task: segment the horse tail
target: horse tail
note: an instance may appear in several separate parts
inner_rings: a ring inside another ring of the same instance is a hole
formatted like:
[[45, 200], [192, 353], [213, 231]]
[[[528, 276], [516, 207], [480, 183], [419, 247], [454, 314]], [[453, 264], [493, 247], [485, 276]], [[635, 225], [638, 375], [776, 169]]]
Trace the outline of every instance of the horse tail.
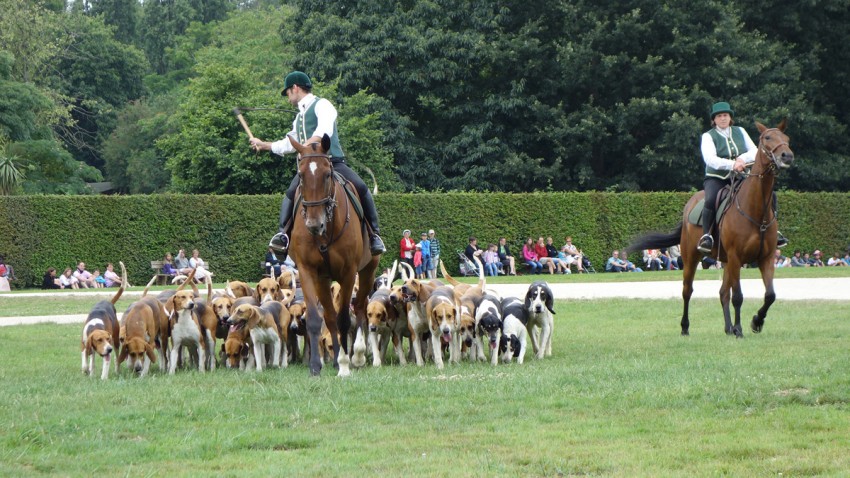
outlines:
[[362, 166], [367, 172], [371, 178], [374, 184], [372, 194], [377, 196], [378, 192], [378, 184], [376, 179], [375, 176], [370, 168], [366, 166]]
[[683, 226], [681, 221], [674, 231], [666, 234], [662, 233], [650, 233], [639, 237], [633, 240], [631, 244], [627, 248], [627, 252], [634, 252], [641, 251], [645, 249], [657, 249], [671, 247], [680, 243]]

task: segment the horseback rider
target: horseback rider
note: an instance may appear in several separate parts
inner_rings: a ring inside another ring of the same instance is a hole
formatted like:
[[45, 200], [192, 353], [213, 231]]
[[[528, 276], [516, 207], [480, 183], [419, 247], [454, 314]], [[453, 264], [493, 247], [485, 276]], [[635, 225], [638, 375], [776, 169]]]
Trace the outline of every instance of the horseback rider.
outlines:
[[[387, 250], [379, 235], [378, 215], [372, 195], [364, 182], [353, 170], [348, 167], [340, 144], [336, 121], [338, 112], [329, 100], [315, 96], [312, 92], [312, 83], [308, 75], [299, 71], [294, 71], [286, 75], [281, 95], [286, 96], [291, 104], [297, 107], [299, 112], [294, 119], [292, 129], [286, 136], [294, 136], [301, 144], [320, 143], [322, 136], [326, 134], [331, 138], [331, 147], [328, 152], [334, 170], [355, 186], [363, 208], [365, 219], [369, 226], [370, 250], [373, 256], [382, 254]], [[300, 181], [296, 174], [289, 187], [281, 204], [279, 227], [279, 232], [270, 240], [269, 247], [284, 255], [278, 258], [283, 261], [287, 255], [294, 205], [295, 193]], [[253, 148], [257, 151], [266, 150], [282, 156], [296, 151], [287, 137], [278, 141], [265, 142], [257, 138], [250, 139]]]
[[[711, 117], [713, 128], [702, 135], [701, 142], [701, 151], [706, 166], [704, 185], [705, 197], [703, 213], [703, 234], [696, 248], [704, 254], [710, 254], [714, 244], [711, 232], [715, 222], [716, 212], [716, 199], [719, 192], [723, 187], [731, 183], [732, 172], [740, 173], [754, 162], [757, 152], [757, 147], [743, 128], [732, 125], [734, 112], [728, 102], [717, 102], [712, 106]], [[789, 241], [777, 230], [777, 248], [784, 247]], [[776, 197], [774, 193], [773, 200], [774, 212], [776, 209]]]

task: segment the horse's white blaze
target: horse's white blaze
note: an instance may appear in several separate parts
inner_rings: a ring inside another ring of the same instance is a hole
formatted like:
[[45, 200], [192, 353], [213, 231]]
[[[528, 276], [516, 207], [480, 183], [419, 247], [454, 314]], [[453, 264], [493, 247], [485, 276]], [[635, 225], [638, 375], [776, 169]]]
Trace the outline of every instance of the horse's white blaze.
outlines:
[[315, 175], [316, 169], [317, 171], [317, 166], [316, 162], [310, 162], [309, 167], [311, 174]]

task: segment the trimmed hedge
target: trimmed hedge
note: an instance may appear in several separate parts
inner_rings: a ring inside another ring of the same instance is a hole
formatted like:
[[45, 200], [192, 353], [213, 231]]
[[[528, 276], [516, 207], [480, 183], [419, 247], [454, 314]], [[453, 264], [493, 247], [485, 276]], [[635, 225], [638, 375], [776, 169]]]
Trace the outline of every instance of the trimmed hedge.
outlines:
[[[142, 196], [22, 196], [0, 197], [0, 220], [4, 226], [0, 238], [0, 252], [15, 269], [18, 280], [14, 287], [38, 287], [48, 266], [60, 270], [84, 260], [90, 271], [97, 267], [103, 270], [107, 262], [126, 263], [132, 284], [144, 284], [151, 277], [150, 260], [161, 260], [167, 251], [199, 249], [219, 281], [236, 279], [254, 282], [260, 278], [259, 261], [263, 259], [269, 237], [276, 231], [281, 195], [244, 196], [170, 195]], [[436, 229], [447, 268], [457, 274], [458, 266], [455, 251], [464, 249], [471, 234], [479, 238], [481, 248], [505, 235], [513, 254], [519, 257], [525, 237], [553, 236], [559, 246], [568, 233], [600, 271], [613, 249], [625, 247], [633, 236], [649, 231], [667, 231], [675, 227], [690, 193], [588, 193], [434, 193], [412, 194], [382, 193], [376, 197], [387, 252], [381, 262], [385, 268], [397, 257], [402, 230], [411, 228], [414, 239], [430, 228]], [[809, 251], [818, 248], [829, 254], [846, 249], [850, 240], [850, 193], [811, 193], [779, 192], [780, 228], [791, 241], [791, 248]]]

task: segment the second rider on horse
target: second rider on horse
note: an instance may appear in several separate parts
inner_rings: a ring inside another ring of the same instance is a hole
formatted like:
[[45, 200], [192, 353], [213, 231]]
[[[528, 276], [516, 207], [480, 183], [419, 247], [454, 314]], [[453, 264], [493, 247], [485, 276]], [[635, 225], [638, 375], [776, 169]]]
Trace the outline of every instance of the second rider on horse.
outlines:
[[[331, 140], [331, 147], [328, 153], [334, 169], [354, 185], [357, 191], [369, 229], [371, 255], [379, 255], [385, 252], [385, 246], [379, 235], [378, 215], [372, 195], [364, 182], [345, 162], [345, 157], [340, 144], [336, 121], [338, 112], [329, 100], [315, 96], [312, 92], [312, 83], [308, 75], [299, 71], [294, 71], [286, 75], [281, 95], [287, 96], [289, 103], [297, 107], [299, 111], [287, 136], [294, 136], [301, 144], [320, 143], [323, 135], [327, 134]], [[295, 195], [299, 182], [297, 174], [289, 186], [281, 205], [279, 227], [279, 231], [271, 240], [268, 246], [284, 255], [283, 260], [288, 251]], [[273, 142], [265, 142], [257, 138], [250, 139], [253, 148], [258, 151], [270, 151], [281, 156], [285, 154], [297, 152], [286, 137], [281, 140]]]
[[[717, 102], [712, 106], [711, 117], [713, 128], [701, 136], [701, 150], [705, 166], [705, 178], [704, 183], [705, 197], [703, 213], [703, 235], [700, 239], [697, 249], [704, 254], [710, 254], [714, 246], [714, 240], [711, 232], [714, 226], [716, 215], [716, 199], [719, 192], [724, 186], [730, 184], [732, 173], [740, 173], [754, 162], [757, 151], [757, 147], [743, 128], [732, 126], [734, 113], [728, 102]], [[787, 239], [777, 231], [777, 247], [781, 248], [787, 245]], [[773, 201], [774, 211], [776, 208], [776, 197], [774, 193]]]

